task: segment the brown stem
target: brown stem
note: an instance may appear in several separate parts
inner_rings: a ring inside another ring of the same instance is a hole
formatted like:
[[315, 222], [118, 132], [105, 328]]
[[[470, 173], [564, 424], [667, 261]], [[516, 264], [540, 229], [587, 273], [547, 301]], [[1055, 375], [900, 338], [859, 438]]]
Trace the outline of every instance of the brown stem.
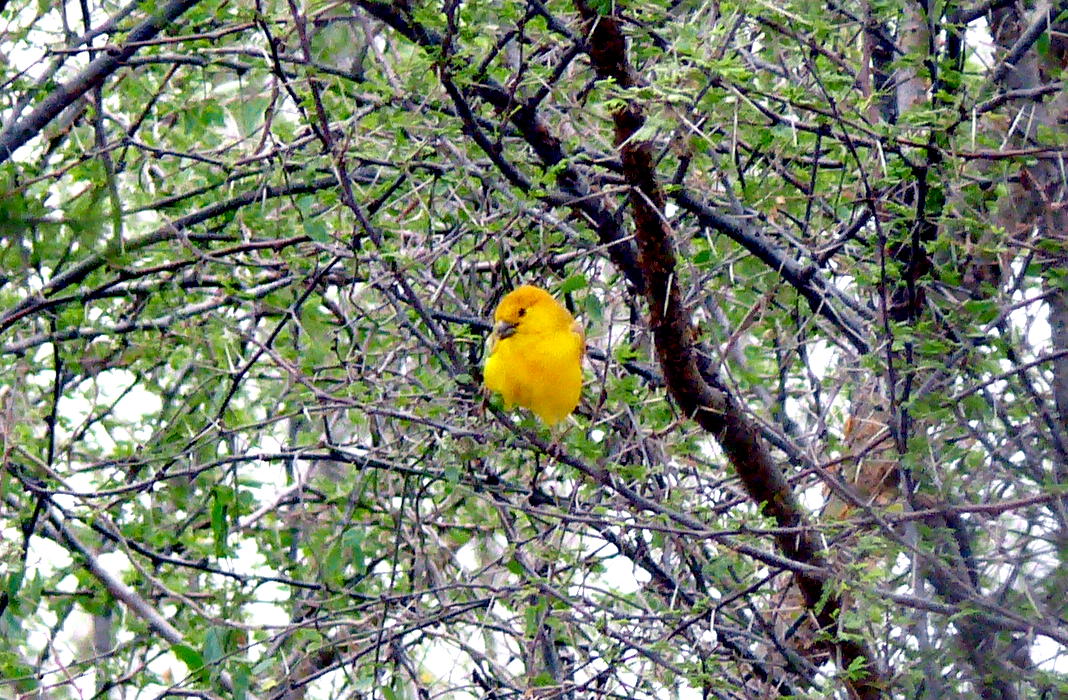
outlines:
[[[675, 255], [670, 228], [662, 213], [666, 201], [657, 179], [651, 146], [636, 137], [646, 118], [638, 102], [627, 101], [613, 113], [616, 145], [620, 152], [625, 177], [632, 188], [630, 201], [650, 312], [650, 323], [666, 384], [682, 410], [715, 437], [737, 471], [752, 500], [757, 503], [782, 527], [803, 528], [798, 532], [776, 536], [780, 548], [791, 559], [821, 567], [826, 564], [820, 545], [804, 528], [806, 517], [755, 423], [745, 416], [743, 409], [707, 368], [702, 368], [695, 353], [691, 317], [683, 305], [679, 288]], [[823, 628], [832, 635], [831, 643], [841, 669], [852, 669], [847, 682], [854, 696], [865, 699], [882, 697], [886, 683], [874, 665], [872, 652], [863, 641], [833, 636], [844, 606], [831, 581], [827, 584], [813, 576], [795, 571], [795, 578], [807, 605]], [[575, 2], [587, 26], [590, 56], [599, 77], [625, 89], [636, 84], [626, 53], [626, 40], [616, 17], [600, 15], [583, 0]]]

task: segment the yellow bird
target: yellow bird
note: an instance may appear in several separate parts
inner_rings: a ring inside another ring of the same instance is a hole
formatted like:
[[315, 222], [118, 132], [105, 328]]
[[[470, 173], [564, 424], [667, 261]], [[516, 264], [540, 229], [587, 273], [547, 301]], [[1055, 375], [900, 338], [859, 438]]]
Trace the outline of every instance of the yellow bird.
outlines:
[[582, 361], [585, 351], [585, 340], [581, 327], [568, 311], [545, 290], [526, 284], [514, 290], [503, 298], [494, 314], [495, 325], [489, 339], [488, 354], [484, 369], [484, 383], [488, 390], [502, 395], [506, 408], [518, 405], [530, 409], [547, 425], [553, 426], [568, 416], [578, 404], [582, 385]]

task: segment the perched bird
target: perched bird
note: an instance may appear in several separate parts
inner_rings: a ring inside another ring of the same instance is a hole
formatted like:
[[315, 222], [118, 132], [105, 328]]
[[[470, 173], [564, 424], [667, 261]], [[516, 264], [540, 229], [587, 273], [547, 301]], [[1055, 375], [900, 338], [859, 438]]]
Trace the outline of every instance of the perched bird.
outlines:
[[545, 290], [525, 284], [505, 296], [497, 307], [494, 316], [495, 325], [488, 341], [488, 353], [484, 369], [484, 384], [489, 391], [501, 394], [507, 408], [517, 405], [530, 409], [547, 425], [553, 426], [568, 416], [578, 404], [582, 385], [582, 359], [585, 352], [585, 340], [581, 327], [568, 311]]

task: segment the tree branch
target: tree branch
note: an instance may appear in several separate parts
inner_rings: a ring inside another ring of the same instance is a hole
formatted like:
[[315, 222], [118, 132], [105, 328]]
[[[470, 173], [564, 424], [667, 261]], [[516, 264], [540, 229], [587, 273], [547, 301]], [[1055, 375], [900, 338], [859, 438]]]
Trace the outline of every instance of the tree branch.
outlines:
[[[779, 547], [791, 559], [822, 568], [827, 562], [815, 538], [805, 530], [806, 517], [758, 429], [724, 387], [700, 365], [696, 352], [690, 314], [683, 308], [670, 229], [662, 214], [665, 201], [656, 176], [651, 145], [636, 138], [646, 119], [639, 104], [630, 100], [614, 111], [615, 138], [627, 180], [633, 189], [630, 200], [642, 268], [646, 279], [646, 294], [657, 353], [668, 388], [682, 410], [718, 440], [753, 500], [782, 527], [801, 528], [800, 533], [777, 536]], [[588, 27], [590, 55], [598, 76], [626, 89], [636, 84], [626, 53], [626, 41], [617, 17], [599, 15], [584, 0], [575, 3]], [[851, 670], [846, 680], [854, 696], [865, 699], [881, 698], [886, 683], [875, 666], [873, 652], [853, 635], [841, 635], [831, 641], [840, 668]], [[794, 576], [808, 606], [824, 630], [832, 635], [842, 620], [843, 600], [818, 578], [795, 570]]]

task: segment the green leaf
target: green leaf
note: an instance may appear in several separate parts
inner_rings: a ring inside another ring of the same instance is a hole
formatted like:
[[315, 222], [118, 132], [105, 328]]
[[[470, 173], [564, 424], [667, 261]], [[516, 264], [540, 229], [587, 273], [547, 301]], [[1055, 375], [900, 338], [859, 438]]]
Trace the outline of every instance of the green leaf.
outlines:
[[340, 573], [344, 563], [344, 548], [340, 542], [335, 542], [328, 551], [322, 565], [323, 577], [328, 581], [335, 584], [340, 582]]
[[225, 649], [224, 638], [225, 632], [217, 627], [212, 627], [206, 632], [203, 650], [203, 654], [204, 666], [215, 664], [223, 658]]
[[558, 684], [551, 674], [547, 672], [542, 672], [531, 678], [531, 684], [535, 687], [549, 687]]
[[1048, 57], [1050, 53], [1050, 35], [1048, 31], [1046, 31], [1040, 34], [1035, 43], [1036, 51], [1043, 57]]
[[324, 244], [330, 242], [330, 234], [325, 224], [319, 218], [314, 219], [305, 219], [303, 222], [303, 227], [305, 234], [314, 241]]
[[560, 294], [566, 294], [587, 287], [587, 280], [585, 276], [580, 274], [576, 274], [568, 277], [563, 283], [560, 288]]
[[231, 676], [233, 688], [232, 693], [234, 700], [246, 700], [251, 678], [248, 668], [245, 664], [237, 664], [231, 671]]
[[985, 324], [994, 320], [998, 315], [1000, 311], [997, 301], [992, 299], [975, 300], [971, 299], [964, 302], [963, 306], [968, 312], [974, 316], [977, 323]]
[[186, 665], [190, 672], [195, 673], [201, 671], [204, 667], [204, 660], [201, 654], [192, 648], [184, 644], [171, 645], [171, 651]]
[[17, 601], [20, 588], [24, 579], [25, 570], [20, 568], [12, 571], [8, 574], [5, 588], [11, 601]]
[[264, 658], [252, 668], [251, 674], [255, 676], [261, 676], [277, 666], [277, 660], [273, 658]]
[[214, 538], [214, 544], [215, 556], [222, 558], [228, 556], [227, 538], [229, 530], [228, 510], [233, 498], [232, 491], [223, 487], [218, 487], [213, 492], [211, 512], [211, 525]]
[[342, 538], [342, 542], [349, 552], [351, 557], [351, 562], [357, 571], [363, 572], [365, 568], [365, 557], [363, 544], [366, 533], [363, 529], [354, 528], [347, 531]]

